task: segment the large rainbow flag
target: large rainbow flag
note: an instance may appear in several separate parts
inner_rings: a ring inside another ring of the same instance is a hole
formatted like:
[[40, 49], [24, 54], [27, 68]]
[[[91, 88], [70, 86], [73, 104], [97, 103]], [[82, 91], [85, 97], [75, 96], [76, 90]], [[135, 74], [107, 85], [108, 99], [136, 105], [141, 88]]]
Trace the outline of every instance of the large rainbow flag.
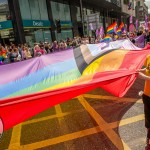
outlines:
[[138, 50], [116, 49], [111, 48], [103, 49], [99, 43], [94, 49], [95, 45], [83, 45], [75, 49], [71, 49], [66, 51], [56, 53], [35, 58], [21, 62], [0, 66], [0, 121], [0, 126], [4, 125], [4, 131], [23, 121], [57, 104], [61, 103], [81, 94], [89, 91], [95, 88], [100, 87], [104, 89], [114, 95], [120, 97], [124, 96], [127, 91], [131, 86], [134, 82], [137, 76], [136, 70], [142, 67], [144, 61], [146, 57], [150, 53], [149, 49]]

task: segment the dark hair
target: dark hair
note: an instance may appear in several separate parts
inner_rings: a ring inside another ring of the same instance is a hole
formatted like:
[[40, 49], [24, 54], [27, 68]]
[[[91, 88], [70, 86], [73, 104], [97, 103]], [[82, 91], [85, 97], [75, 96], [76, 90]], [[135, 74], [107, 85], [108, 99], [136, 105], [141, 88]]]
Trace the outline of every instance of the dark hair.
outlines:
[[135, 44], [135, 40], [133, 39], [130, 41], [134, 44]]

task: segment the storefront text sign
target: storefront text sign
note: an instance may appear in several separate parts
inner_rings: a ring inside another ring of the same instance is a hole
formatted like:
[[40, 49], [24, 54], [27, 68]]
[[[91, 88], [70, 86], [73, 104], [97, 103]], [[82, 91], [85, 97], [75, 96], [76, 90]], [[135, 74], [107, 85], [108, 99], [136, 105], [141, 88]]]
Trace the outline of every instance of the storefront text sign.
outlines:
[[50, 27], [51, 25], [50, 21], [48, 20], [23, 20], [23, 27], [24, 27], [28, 28], [26, 27], [30, 28], [31, 26], [31, 28], [36, 27], [34, 28], [39, 27]]
[[13, 28], [12, 23], [12, 21], [8, 20], [10, 21], [4, 21], [0, 22], [0, 30], [3, 30], [8, 29], [6, 30], [11, 29]]

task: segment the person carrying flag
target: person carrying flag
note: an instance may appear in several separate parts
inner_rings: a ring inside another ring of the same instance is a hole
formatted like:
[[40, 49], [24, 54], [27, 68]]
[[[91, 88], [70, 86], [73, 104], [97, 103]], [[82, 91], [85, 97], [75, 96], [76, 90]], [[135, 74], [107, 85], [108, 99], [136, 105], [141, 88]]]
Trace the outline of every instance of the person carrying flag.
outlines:
[[150, 150], [150, 55], [148, 55], [146, 60], [144, 64], [145, 67], [144, 68], [139, 70], [138, 72], [139, 74], [139, 78], [144, 79], [145, 81], [144, 91], [142, 97], [143, 102], [144, 106], [145, 122], [145, 126], [147, 129], [147, 134], [146, 145], [145, 150]]

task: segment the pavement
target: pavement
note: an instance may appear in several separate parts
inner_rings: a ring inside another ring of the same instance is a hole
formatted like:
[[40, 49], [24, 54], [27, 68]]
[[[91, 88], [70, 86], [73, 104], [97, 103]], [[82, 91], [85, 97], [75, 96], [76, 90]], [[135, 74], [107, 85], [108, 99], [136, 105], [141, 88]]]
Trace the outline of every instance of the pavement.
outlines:
[[73, 99], [61, 104], [55, 106], [41, 113], [22, 123], [15, 126], [15, 127], [4, 132], [2, 139], [0, 139], [0, 150], [6, 150], [4, 149], [13, 150], [77, 150], [144, 150], [145, 144], [146, 131], [144, 126], [144, 122], [143, 105], [141, 98], [137, 93], [142, 90], [144, 85], [143, 81], [138, 78], [134, 84], [123, 98], [119, 98], [115, 97], [103, 90], [99, 88], [79, 96]]

